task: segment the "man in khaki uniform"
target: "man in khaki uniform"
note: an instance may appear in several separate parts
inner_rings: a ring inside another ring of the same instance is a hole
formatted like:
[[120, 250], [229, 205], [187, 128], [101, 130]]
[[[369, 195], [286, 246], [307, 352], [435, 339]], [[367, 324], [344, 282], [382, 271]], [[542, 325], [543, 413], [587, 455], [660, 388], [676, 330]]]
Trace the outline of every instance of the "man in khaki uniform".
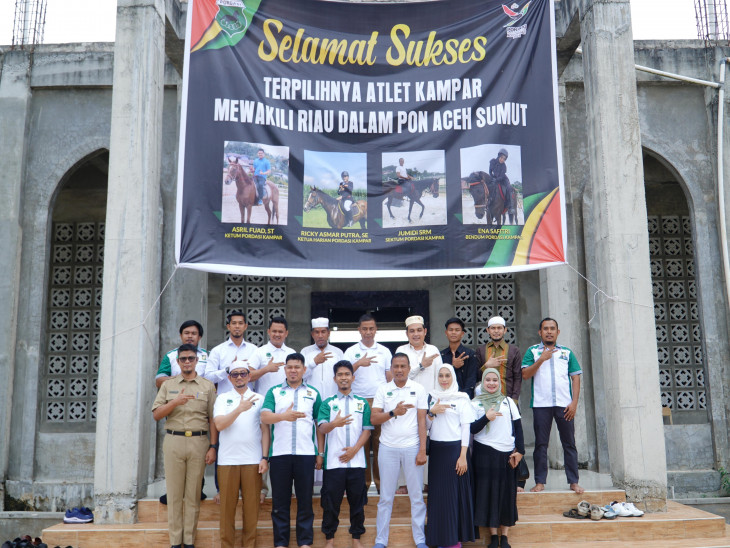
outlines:
[[199, 514], [201, 485], [206, 464], [211, 464], [215, 461], [218, 436], [213, 417], [216, 394], [215, 386], [209, 381], [198, 375], [195, 369], [198, 360], [197, 347], [191, 344], [183, 344], [178, 349], [178, 362], [181, 369], [181, 374], [163, 383], [153, 404], [153, 418], [158, 421], [166, 417], [166, 435], [163, 444], [164, 462], [168, 500], [168, 525], [171, 548], [194, 547], [194, 539]]

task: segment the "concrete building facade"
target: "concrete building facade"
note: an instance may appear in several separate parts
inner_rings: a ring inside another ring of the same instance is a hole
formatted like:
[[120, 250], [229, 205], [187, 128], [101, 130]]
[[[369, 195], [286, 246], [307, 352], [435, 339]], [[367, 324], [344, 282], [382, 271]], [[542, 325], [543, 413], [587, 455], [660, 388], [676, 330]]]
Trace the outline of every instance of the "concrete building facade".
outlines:
[[[719, 212], [728, 196], [718, 196], [718, 169], [729, 175], [717, 155], [719, 89], [635, 71], [634, 64], [717, 83], [726, 51], [696, 42], [632, 42], [627, 2], [557, 2], [560, 107], [565, 171], [569, 265], [531, 273], [403, 279], [353, 280], [231, 276], [174, 269], [174, 228], [181, 58], [185, 8], [175, 0], [119, 0], [116, 43], [40, 46], [32, 53], [0, 46], [0, 188], [9, 206], [1, 220], [3, 262], [0, 266], [0, 369], [6, 380], [0, 388], [0, 437], [11, 442], [0, 446], [0, 486], [4, 493], [37, 509], [56, 510], [82, 505], [95, 506], [98, 521], [134, 522], [137, 504], [163, 476], [160, 435], [149, 410], [155, 394], [153, 378], [161, 356], [179, 342], [177, 328], [184, 319], [196, 318], [207, 327], [203, 346], [210, 349], [225, 338], [225, 311], [244, 307], [249, 318], [248, 340], [265, 343], [265, 324], [271, 315], [284, 314], [290, 322], [289, 346], [301, 348], [309, 344], [309, 318], [338, 310], [354, 312], [388, 307], [421, 312], [428, 320], [432, 344], [444, 347], [443, 321], [456, 314], [468, 324], [467, 345], [483, 344], [488, 316], [501, 313], [507, 320], [510, 340], [524, 349], [536, 342], [538, 321], [547, 314], [560, 320], [560, 342], [576, 351], [585, 372], [577, 425], [580, 466], [612, 475], [630, 498], [659, 511], [671, 494], [718, 491], [720, 467], [728, 467], [728, 311]], [[551, 463], [561, 465], [559, 443], [551, 444]], [[730, 160], [727, 130], [719, 158]], [[531, 415], [525, 414], [527, 442], [532, 443]], [[522, 408], [530, 403], [525, 389]]]

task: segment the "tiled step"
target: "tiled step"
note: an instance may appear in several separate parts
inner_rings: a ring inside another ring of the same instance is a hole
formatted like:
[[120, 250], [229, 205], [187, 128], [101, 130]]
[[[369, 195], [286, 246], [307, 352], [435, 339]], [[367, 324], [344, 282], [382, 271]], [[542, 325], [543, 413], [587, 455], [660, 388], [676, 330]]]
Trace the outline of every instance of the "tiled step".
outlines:
[[[510, 530], [510, 543], [516, 548], [522, 547], [543, 548], [581, 546], [614, 546], [659, 547], [730, 546], [730, 537], [723, 518], [715, 515], [670, 501], [666, 513], [648, 514], [640, 518], [621, 518], [597, 521], [569, 519], [562, 516], [562, 511], [571, 506], [572, 494], [552, 492], [520, 495], [520, 507], [524, 506], [518, 524]], [[43, 540], [50, 545], [71, 546], [78, 548], [105, 546], [132, 548], [165, 548], [169, 546], [166, 519], [127, 525], [57, 525], [43, 531]], [[395, 516], [391, 521], [391, 533], [389, 548], [413, 548], [407, 496], [397, 497], [395, 504], [405, 516]], [[195, 545], [199, 548], [220, 548], [216, 506], [205, 511], [216, 514], [215, 519], [201, 519]], [[269, 515], [263, 511], [257, 530], [257, 545], [268, 548], [274, 544]], [[349, 544], [347, 509], [342, 508], [340, 527], [336, 539], [338, 545]], [[373, 544], [375, 536], [375, 517], [366, 518], [366, 533], [361, 540], [367, 546]], [[586, 492], [581, 498], [601, 503], [609, 492]], [[320, 530], [321, 520], [315, 519], [315, 546], [324, 546], [324, 538]], [[526, 513], [542, 508], [553, 508], [560, 505], [559, 511], [545, 513]], [[140, 500], [140, 510], [149, 505], [145, 512], [154, 508], [152, 504]], [[371, 497], [371, 503], [374, 509], [378, 499]], [[293, 522], [291, 546], [295, 545]], [[237, 525], [239, 540], [241, 525], [240, 521]], [[616, 492], [610, 492], [613, 499], [622, 498], [614, 496]]]
[[631, 517], [597, 521], [566, 518], [559, 514], [521, 515], [517, 526], [511, 530], [509, 538], [523, 542], [538, 543], [550, 542], [562, 544], [580, 539], [584, 541], [616, 541], [627, 543], [646, 540], [702, 538], [717, 538], [725, 535], [725, 521], [722, 517], [668, 500], [668, 512], [647, 514], [642, 517]]
[[[730, 548], [730, 526], [726, 526], [724, 535], [720, 537], [699, 537], [676, 539], [646, 540], [638, 540], [627, 543], [618, 543], [614, 540], [602, 541], [576, 541], [574, 538], [572, 542], [533, 542], [513, 541], [510, 537], [510, 543], [515, 548], [614, 548], [618, 546], [629, 546], [635, 548]], [[465, 548], [480, 545], [468, 543], [464, 544]]]
[[[604, 505], [615, 500], [625, 501], [625, 492], [620, 490], [588, 491], [581, 495], [566, 490], [536, 493], [525, 492], [517, 494], [518, 511], [520, 516], [525, 515], [545, 514], [556, 513], [560, 515], [564, 511], [577, 506], [579, 501], [586, 500], [590, 503]], [[138, 502], [138, 522], [167, 522], [167, 506], [161, 504], [155, 499], [143, 499]], [[410, 501], [408, 495], [396, 495], [394, 500], [392, 517], [410, 517]], [[201, 501], [200, 521], [219, 520], [219, 506], [211, 500]], [[365, 508], [366, 518], [376, 518], [378, 497], [370, 495], [368, 504]], [[259, 514], [259, 520], [265, 520], [270, 518], [272, 499], [268, 498], [261, 507]], [[315, 496], [313, 500], [313, 507], [315, 514], [315, 520], [322, 520], [322, 510], [319, 497]], [[341, 515], [349, 516], [349, 506], [345, 497], [342, 502]], [[296, 513], [297, 504], [296, 498], [292, 498], [292, 516]], [[236, 515], [240, 515], [240, 500]]]

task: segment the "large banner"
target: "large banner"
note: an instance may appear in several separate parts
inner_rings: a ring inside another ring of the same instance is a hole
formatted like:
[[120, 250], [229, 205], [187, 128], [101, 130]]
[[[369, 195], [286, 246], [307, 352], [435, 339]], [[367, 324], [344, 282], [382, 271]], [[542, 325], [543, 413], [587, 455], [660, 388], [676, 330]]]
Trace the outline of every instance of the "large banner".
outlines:
[[179, 266], [215, 272], [320, 277], [356, 276], [367, 277], [464, 274], [526, 270], [564, 263], [566, 241], [558, 108], [553, 7], [551, 0], [531, 0], [507, 5], [496, 1], [455, 0], [371, 4], [309, 0], [189, 0], [179, 168], [176, 250]]

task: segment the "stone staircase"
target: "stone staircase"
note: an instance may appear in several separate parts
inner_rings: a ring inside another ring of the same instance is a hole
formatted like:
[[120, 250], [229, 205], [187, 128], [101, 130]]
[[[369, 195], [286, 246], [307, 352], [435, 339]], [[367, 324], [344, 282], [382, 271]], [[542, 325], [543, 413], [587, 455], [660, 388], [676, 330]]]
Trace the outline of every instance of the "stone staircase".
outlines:
[[[551, 491], [518, 494], [519, 523], [509, 533], [510, 542], [514, 548], [583, 547], [607, 547], [620, 546], [670, 548], [715, 547], [730, 546], [730, 531], [722, 517], [669, 501], [667, 513], [648, 514], [640, 518], [619, 518], [609, 521], [577, 520], [563, 517], [562, 512], [576, 506], [580, 499], [602, 505], [615, 500], [626, 500], [623, 490], [589, 490], [580, 496], [568, 491]], [[167, 532], [167, 508], [153, 498], [138, 501], [138, 523], [129, 525], [61, 524], [45, 529], [41, 537], [50, 546], [82, 548], [114, 547], [133, 548], [167, 548], [169, 544]], [[396, 495], [391, 523], [389, 548], [413, 548], [410, 524], [410, 504], [407, 495]], [[202, 501], [196, 548], [219, 548], [218, 519], [218, 506], [210, 500]], [[257, 545], [262, 548], [274, 546], [270, 518], [271, 500], [267, 499], [260, 509], [257, 539]], [[366, 533], [361, 540], [366, 547], [374, 543], [377, 496], [370, 496], [366, 511]], [[341, 522], [336, 538], [336, 547], [349, 546], [348, 523], [349, 510], [345, 499], [341, 511]], [[318, 498], [314, 497], [315, 522], [314, 547], [323, 546], [325, 541], [320, 529], [322, 513]], [[292, 499], [292, 517], [296, 512], [296, 499]], [[291, 546], [296, 546], [294, 530], [292, 526]], [[236, 546], [240, 546], [240, 523]], [[480, 546], [477, 541], [464, 546]]]

